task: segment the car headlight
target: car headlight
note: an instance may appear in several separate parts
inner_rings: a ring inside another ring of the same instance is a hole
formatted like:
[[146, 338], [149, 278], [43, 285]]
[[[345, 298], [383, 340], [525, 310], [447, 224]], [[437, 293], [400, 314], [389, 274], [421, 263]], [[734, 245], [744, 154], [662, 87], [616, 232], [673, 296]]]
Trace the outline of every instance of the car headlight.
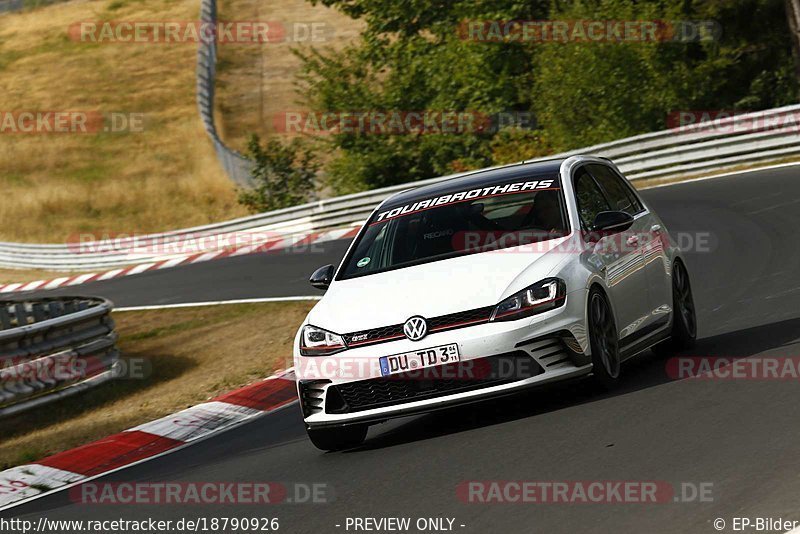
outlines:
[[303, 326], [300, 342], [300, 353], [304, 356], [323, 356], [332, 354], [347, 349], [346, 344], [342, 336], [310, 325]]
[[514, 320], [555, 309], [564, 305], [566, 292], [566, 286], [563, 280], [555, 278], [550, 278], [541, 281], [505, 299], [496, 306], [491, 317], [491, 321], [503, 321]]

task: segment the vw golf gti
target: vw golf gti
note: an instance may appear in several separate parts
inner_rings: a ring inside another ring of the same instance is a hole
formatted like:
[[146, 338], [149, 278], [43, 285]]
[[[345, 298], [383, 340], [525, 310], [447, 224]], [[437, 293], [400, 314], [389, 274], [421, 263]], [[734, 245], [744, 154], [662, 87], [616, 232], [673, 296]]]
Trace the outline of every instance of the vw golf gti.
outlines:
[[425, 412], [515, 392], [522, 388], [590, 374], [602, 387], [612, 387], [619, 377], [622, 362], [652, 347], [661, 352], [691, 346], [696, 336], [696, 316], [687, 269], [681, 253], [662, 222], [611, 161], [599, 157], [575, 156], [471, 172], [392, 195], [375, 209], [350, 246], [340, 265], [320, 267], [311, 277], [311, 285], [328, 290], [307, 316], [295, 339], [294, 356], [301, 405], [310, 440], [321, 450], [334, 450], [356, 446], [365, 439], [368, 426], [395, 417]]

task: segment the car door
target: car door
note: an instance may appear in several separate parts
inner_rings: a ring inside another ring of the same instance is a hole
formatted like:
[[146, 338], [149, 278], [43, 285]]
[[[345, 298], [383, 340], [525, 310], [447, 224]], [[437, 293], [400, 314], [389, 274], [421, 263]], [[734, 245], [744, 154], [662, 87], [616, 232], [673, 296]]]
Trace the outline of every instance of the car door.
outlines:
[[[634, 234], [630, 231], [602, 237], [593, 247], [591, 261], [601, 268], [617, 318], [617, 326], [621, 339], [633, 334], [643, 323], [648, 309], [646, 279], [643, 269], [643, 258], [640, 250], [635, 241], [628, 242]], [[604, 191], [589, 171], [587, 164], [578, 168], [573, 176], [573, 182], [577, 206], [583, 230], [590, 231], [596, 216], [599, 212], [616, 210]]]
[[[666, 311], [671, 300], [671, 287], [666, 275], [668, 266], [664, 242], [665, 237], [659, 220], [644, 205], [628, 182], [610, 166], [599, 164], [589, 164], [588, 169], [605, 193], [613, 209], [626, 212], [634, 217], [634, 224], [630, 231], [635, 234], [631, 238], [636, 240], [636, 245], [642, 256], [647, 299], [647, 308], [643, 308], [641, 312], [644, 318], [640, 332], [645, 334], [648, 329], [656, 328], [662, 323], [668, 320]], [[646, 304], [644, 298], [641, 304]]]

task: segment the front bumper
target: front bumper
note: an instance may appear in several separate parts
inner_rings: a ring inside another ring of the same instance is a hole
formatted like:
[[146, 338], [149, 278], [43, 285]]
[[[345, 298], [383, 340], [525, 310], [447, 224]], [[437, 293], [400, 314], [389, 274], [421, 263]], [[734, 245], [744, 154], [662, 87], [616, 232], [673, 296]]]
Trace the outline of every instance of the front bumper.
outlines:
[[[423, 413], [455, 405], [511, 393], [523, 388], [590, 373], [591, 367], [586, 351], [585, 314], [585, 296], [582, 291], [567, 294], [565, 305], [559, 309], [516, 321], [487, 323], [431, 334], [417, 342], [404, 339], [352, 349], [327, 357], [302, 357], [295, 354], [295, 369], [298, 379], [298, 390], [306, 424], [315, 427], [374, 422], [416, 413]], [[400, 374], [382, 378], [377, 362], [379, 357], [453, 343], [458, 344], [461, 360], [460, 364], [448, 366], [448, 372], [437, 374], [440, 368], [432, 369], [433, 374], [416, 374], [410, 378]], [[453, 367], [470, 365], [479, 370], [503, 368], [501, 373], [481, 373], [463, 374]], [[500, 361], [514, 361], [514, 365], [496, 364]]]

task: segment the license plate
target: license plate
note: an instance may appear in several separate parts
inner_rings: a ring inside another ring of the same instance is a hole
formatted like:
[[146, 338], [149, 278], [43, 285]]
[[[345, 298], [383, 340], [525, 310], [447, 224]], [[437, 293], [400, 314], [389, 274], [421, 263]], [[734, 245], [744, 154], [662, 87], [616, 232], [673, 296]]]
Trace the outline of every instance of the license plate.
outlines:
[[457, 344], [450, 344], [393, 355], [381, 357], [380, 362], [381, 374], [384, 376], [445, 364], [452, 363], [460, 361], [460, 356]]

